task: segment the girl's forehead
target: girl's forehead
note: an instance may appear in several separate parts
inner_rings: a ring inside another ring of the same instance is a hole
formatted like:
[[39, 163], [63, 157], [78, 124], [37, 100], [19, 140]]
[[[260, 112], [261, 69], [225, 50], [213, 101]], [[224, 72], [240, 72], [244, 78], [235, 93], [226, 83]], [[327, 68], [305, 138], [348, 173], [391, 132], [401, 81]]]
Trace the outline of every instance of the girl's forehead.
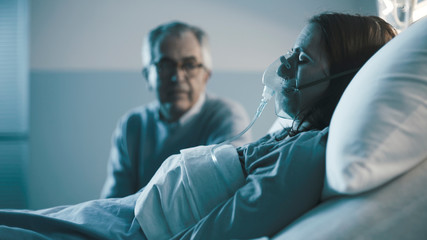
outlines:
[[319, 26], [315, 24], [311, 23], [311, 24], [306, 25], [302, 30], [297, 38], [296, 43], [295, 41], [294, 49], [300, 49], [301, 51], [308, 52], [315, 52], [316, 50], [323, 49], [321, 38], [321, 31]]

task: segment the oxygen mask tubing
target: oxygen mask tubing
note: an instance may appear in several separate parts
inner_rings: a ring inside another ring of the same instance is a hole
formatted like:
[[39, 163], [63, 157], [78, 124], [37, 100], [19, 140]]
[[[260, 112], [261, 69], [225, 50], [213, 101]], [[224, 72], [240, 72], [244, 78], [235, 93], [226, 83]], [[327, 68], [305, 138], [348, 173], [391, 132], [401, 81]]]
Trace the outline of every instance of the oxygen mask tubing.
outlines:
[[219, 144], [218, 144], [211, 148], [211, 154], [213, 162], [217, 165], [217, 159], [215, 155], [215, 150], [221, 146], [230, 143], [235, 140], [239, 138], [249, 130], [260, 116], [268, 102], [272, 98], [274, 94], [281, 91], [283, 79], [278, 76], [277, 72], [279, 68], [282, 64], [280, 58], [272, 63], [264, 72], [262, 78], [262, 82], [264, 85], [261, 101], [253, 118], [249, 125], [241, 132], [237, 135]]

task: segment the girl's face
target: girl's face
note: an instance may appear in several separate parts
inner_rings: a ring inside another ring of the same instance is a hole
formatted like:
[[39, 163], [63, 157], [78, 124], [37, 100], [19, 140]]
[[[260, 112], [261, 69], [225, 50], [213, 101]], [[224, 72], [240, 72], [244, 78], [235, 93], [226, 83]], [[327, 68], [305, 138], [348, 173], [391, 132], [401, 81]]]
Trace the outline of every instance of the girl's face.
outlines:
[[288, 57], [289, 62], [293, 62], [295, 66], [292, 74], [286, 74], [283, 70], [285, 64], [281, 65], [278, 70], [278, 75], [283, 78], [282, 91], [276, 94], [275, 105], [276, 103], [276, 113], [280, 116], [284, 117], [282, 111], [294, 119], [299, 113], [309, 107], [318, 100], [328, 87], [329, 81], [322, 82], [308, 87], [303, 88], [308, 84], [326, 77], [329, 75], [329, 64], [322, 40], [321, 35], [321, 30], [319, 26], [315, 24], [308, 24], [301, 32], [297, 39], [293, 49]]

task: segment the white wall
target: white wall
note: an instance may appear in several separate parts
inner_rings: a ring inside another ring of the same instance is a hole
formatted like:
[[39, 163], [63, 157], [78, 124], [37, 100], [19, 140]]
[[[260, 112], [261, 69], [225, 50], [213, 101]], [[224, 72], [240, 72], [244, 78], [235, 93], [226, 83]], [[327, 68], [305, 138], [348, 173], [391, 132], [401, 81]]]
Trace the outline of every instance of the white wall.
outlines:
[[[152, 28], [165, 21], [176, 20], [186, 21], [204, 28], [211, 37], [214, 65], [214, 74], [208, 86], [209, 90], [219, 95], [235, 99], [244, 105], [249, 114], [253, 114], [258, 103], [261, 90], [260, 78], [265, 67], [292, 46], [294, 40], [308, 18], [314, 14], [327, 10], [353, 13], [376, 14], [376, 0], [273, 0], [263, 1], [259, 0], [173, 1], [154, 1], [128, 0], [124, 1], [102, 0], [35, 0], [31, 3], [30, 40], [31, 90], [29, 188], [29, 208], [40, 208], [80, 202], [98, 197], [105, 177], [107, 159], [109, 154], [111, 134], [118, 118], [130, 108], [149, 101], [154, 98], [145, 88], [140, 72], [140, 46], [143, 35]], [[275, 118], [270, 105], [253, 129], [256, 138], [265, 133]]]
[[71, 1], [61, 0], [41, 0], [32, 2], [31, 19], [31, 68], [39, 70], [80, 70], [84, 69], [119, 70], [138, 70], [140, 66], [140, 45], [143, 35], [150, 29], [165, 21], [176, 20], [186, 21], [202, 27], [210, 34], [216, 70], [262, 71], [272, 60], [292, 46], [294, 40], [307, 19], [314, 14], [327, 10], [375, 14], [375, 0], [270, 0], [266, 1], [256, 0], [226, 0], [204, 1], [193, 0], [169, 1], [127, 0], [123, 1], [103, 0], [75, 0]]

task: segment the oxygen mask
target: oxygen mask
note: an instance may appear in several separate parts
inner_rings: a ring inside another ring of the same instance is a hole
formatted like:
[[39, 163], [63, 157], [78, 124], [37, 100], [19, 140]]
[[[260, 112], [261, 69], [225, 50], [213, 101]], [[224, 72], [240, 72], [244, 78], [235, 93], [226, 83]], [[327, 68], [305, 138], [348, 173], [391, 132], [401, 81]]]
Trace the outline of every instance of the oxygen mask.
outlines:
[[276, 92], [280, 92], [282, 88], [282, 78], [277, 75], [277, 71], [282, 64], [279, 58], [269, 66], [264, 72], [262, 78], [262, 82], [264, 85], [261, 102], [257, 109], [256, 113], [249, 125], [241, 132], [237, 135], [211, 148], [211, 154], [213, 162], [217, 165], [217, 159], [215, 155], [215, 150], [222, 145], [230, 143], [235, 140], [239, 138], [251, 128], [255, 122], [260, 116], [268, 102]]
[[292, 50], [286, 54], [280, 57], [267, 67], [262, 76], [262, 82], [264, 85], [261, 101], [256, 113], [249, 125], [239, 134], [228, 140], [211, 148], [211, 153], [213, 161], [216, 162], [215, 149], [224, 144], [230, 143], [240, 137], [250, 129], [258, 118], [259, 118], [267, 103], [275, 95], [275, 111], [277, 116], [289, 119], [293, 118], [288, 113], [295, 109], [289, 109], [289, 106], [295, 106], [295, 104], [287, 104], [291, 101], [297, 101], [301, 98], [300, 91], [297, 87], [296, 75], [298, 60], [296, 56], [294, 56]]
[[276, 99], [275, 104], [275, 109], [276, 115], [282, 118], [291, 119], [291, 116], [286, 111], [288, 101], [299, 101], [300, 96], [299, 91], [296, 84], [296, 80], [297, 60], [292, 56], [292, 52], [288, 52], [288, 53], [280, 57], [271, 64], [265, 71], [263, 76], [262, 81], [264, 85], [263, 98], [271, 98], [274, 94]]

